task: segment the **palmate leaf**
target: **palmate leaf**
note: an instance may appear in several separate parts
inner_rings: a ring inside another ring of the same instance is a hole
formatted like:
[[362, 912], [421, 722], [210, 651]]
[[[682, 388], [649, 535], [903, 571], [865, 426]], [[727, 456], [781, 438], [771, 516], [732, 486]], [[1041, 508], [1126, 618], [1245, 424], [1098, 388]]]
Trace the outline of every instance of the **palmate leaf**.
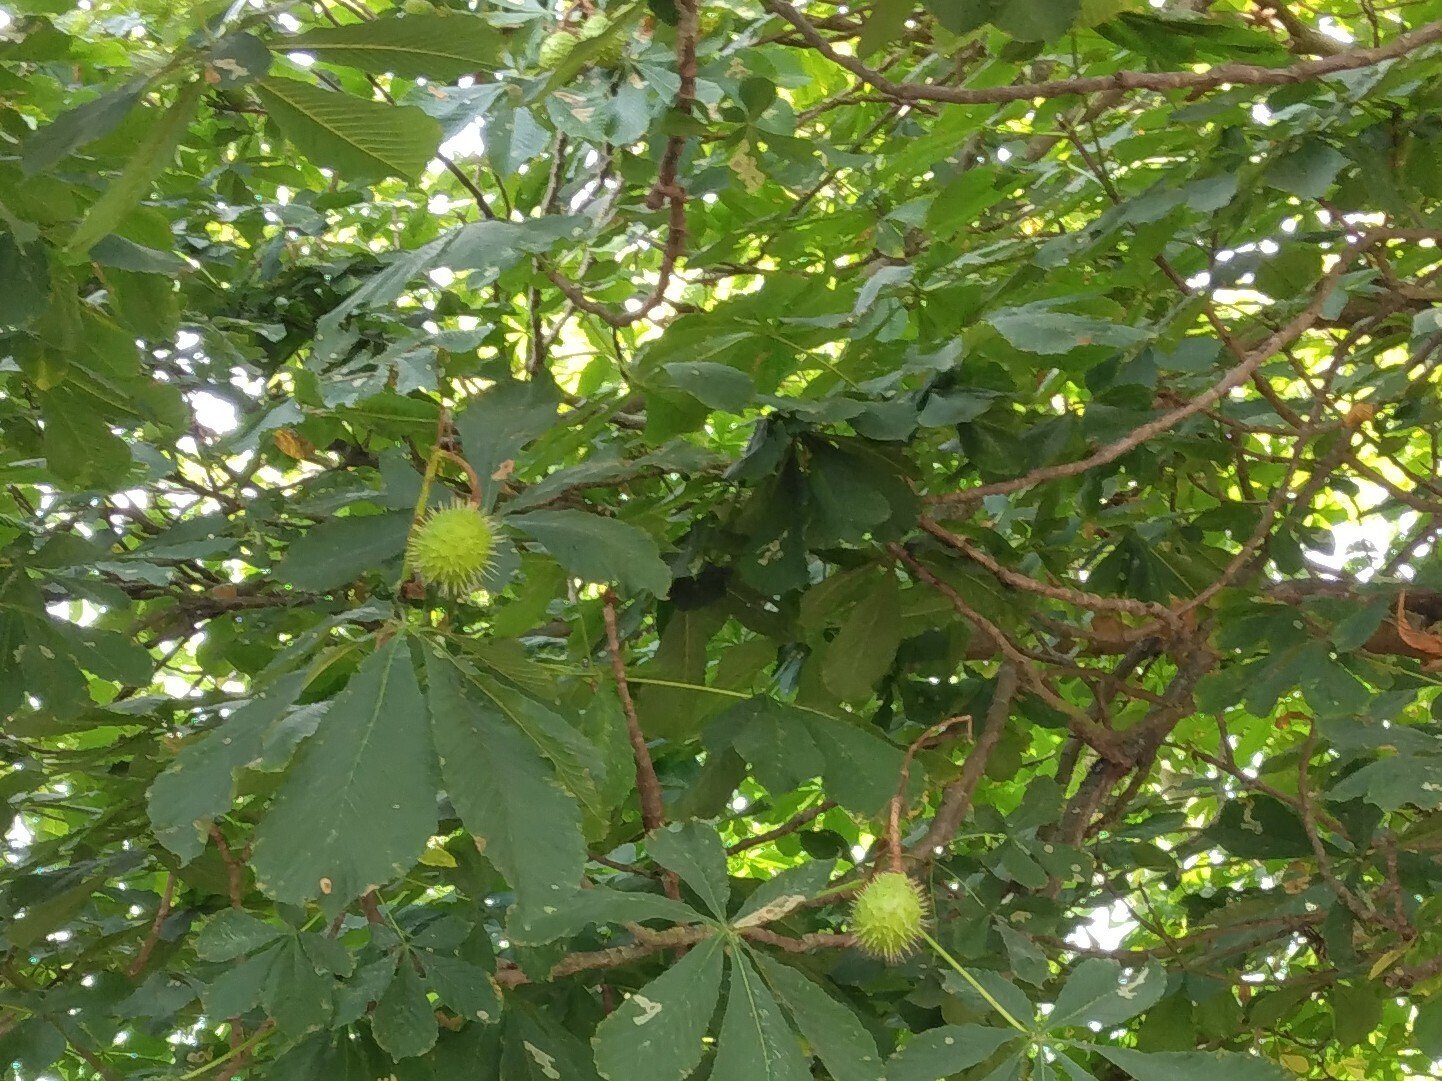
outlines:
[[880, 1081], [884, 1069], [874, 1039], [851, 1009], [833, 998], [819, 986], [797, 970], [757, 952], [756, 960], [762, 974], [816, 1056], [820, 1058], [834, 1081]]
[[505, 45], [505, 37], [483, 18], [456, 13], [441, 14], [408, 14], [403, 17], [387, 17], [343, 26], [318, 28], [287, 39], [283, 45], [289, 50], [309, 53], [320, 60], [377, 74], [390, 73], [408, 78], [448, 81], [497, 66]]
[[474, 689], [482, 693], [515, 726], [525, 735], [552, 765], [565, 788], [580, 802], [590, 821], [603, 822], [609, 810], [601, 795], [606, 780], [606, 763], [600, 752], [578, 729], [544, 704], [489, 676], [463, 669]]
[[184, 746], [174, 762], [155, 780], [149, 792], [147, 809], [156, 838], [185, 862], [195, 858], [204, 849], [204, 836], [210, 821], [229, 810], [234, 796], [234, 773], [261, 755], [264, 735], [296, 700], [309, 678], [306, 672], [287, 675], [253, 697], [216, 728]]
[[1020, 1035], [1014, 1030], [974, 1024], [944, 1026], [914, 1035], [888, 1063], [886, 1073], [887, 1081], [939, 1081], [983, 1062]]
[[719, 998], [722, 975], [724, 937], [715, 934], [688, 952], [684, 958], [630, 997], [598, 1027], [593, 1042], [597, 1071], [610, 1081], [625, 1081], [634, 1076], [638, 1064], [644, 1063], [647, 1077], [660, 1081], [680, 1081], [696, 1069], [705, 1050], [703, 1041]]
[[401, 958], [388, 987], [376, 1005], [372, 1018], [372, 1033], [377, 1043], [395, 1060], [423, 1055], [435, 1045], [439, 1030], [434, 1010], [427, 997], [425, 984], [406, 953]]
[[715, 828], [693, 821], [656, 831], [647, 840], [649, 851], [659, 864], [677, 873], [685, 884], [694, 890], [715, 917], [724, 920], [730, 892], [725, 850]]
[[520, 912], [507, 924], [512, 940], [525, 944], [537, 945], [577, 933], [589, 926], [634, 923], [657, 920], [673, 924], [691, 924], [705, 922], [705, 917], [686, 903], [653, 893], [625, 892], [602, 886], [570, 893], [558, 906], [546, 906], [538, 913]]
[[1051, 1030], [1081, 1026], [1115, 1026], [1147, 1010], [1164, 996], [1167, 984], [1166, 975], [1159, 965], [1150, 964], [1125, 977], [1121, 965], [1112, 959], [1089, 958], [1077, 965], [1056, 997], [1051, 1013], [1046, 1017], [1046, 1027]]
[[337, 911], [369, 887], [385, 883], [412, 867], [436, 828], [434, 760], [425, 707], [411, 659], [409, 640], [398, 634], [370, 654], [338, 696], [284, 780], [274, 804], [256, 831], [251, 863], [259, 888], [278, 901], [298, 903], [320, 896], [327, 911]]
[[25, 139], [20, 161], [25, 172], [32, 175], [47, 171], [73, 152], [113, 130], [140, 100], [145, 87], [145, 81], [136, 81], [106, 92], [63, 113]]
[[1219, 1077], [1232, 1081], [1288, 1081], [1295, 1076], [1282, 1066], [1250, 1054], [1231, 1052], [1142, 1052], [1126, 1048], [1082, 1045], [1099, 1054], [1124, 1070], [1137, 1081], [1216, 1081]]
[[353, 515], [329, 519], [313, 527], [291, 544], [276, 570], [276, 576], [300, 589], [319, 592], [337, 588], [353, 580], [365, 571], [401, 556], [411, 524], [411, 514], [398, 512], [389, 514]]
[[534, 743], [489, 699], [468, 687], [466, 677], [451, 659], [434, 648], [426, 651], [430, 721], [444, 786], [465, 825], [482, 842], [485, 855], [496, 865], [516, 893], [517, 907], [525, 914], [561, 907], [568, 894], [579, 888], [586, 857], [579, 805], [557, 780], [555, 770], [539, 753]]
[[575, 510], [533, 511], [507, 518], [506, 522], [537, 539], [558, 562], [575, 576], [597, 583], [618, 583], [627, 589], [648, 591], [662, 597], [670, 588], [671, 572], [660, 557], [658, 546], [649, 534], [628, 523]]
[[710, 1077], [712, 1081], [808, 1081], [810, 1073], [796, 1037], [789, 1028], [776, 1001], [745, 954], [739, 951], [732, 954], [726, 1010], [717, 1042], [717, 1051]]
[[253, 87], [267, 111], [283, 133], [303, 155], [349, 179], [395, 176], [409, 178], [419, 175], [435, 154], [441, 140], [440, 123], [417, 108], [391, 105], [326, 90], [295, 79], [273, 77], [258, 81]]
[[187, 132], [200, 100], [204, 84], [196, 80], [182, 89], [175, 102], [154, 124], [150, 132], [121, 172], [107, 187], [72, 234], [64, 250], [65, 255], [74, 258], [85, 255], [98, 240], [110, 233], [144, 196], [151, 183], [168, 168], [180, 142]]

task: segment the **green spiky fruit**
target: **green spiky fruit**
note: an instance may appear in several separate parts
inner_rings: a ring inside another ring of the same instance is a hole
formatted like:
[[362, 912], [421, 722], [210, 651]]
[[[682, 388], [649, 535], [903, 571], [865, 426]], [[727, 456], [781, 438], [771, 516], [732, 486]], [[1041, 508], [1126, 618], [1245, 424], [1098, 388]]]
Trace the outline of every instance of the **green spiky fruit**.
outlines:
[[550, 34], [542, 41], [538, 55], [538, 63], [542, 69], [553, 70], [562, 64], [577, 44], [577, 38], [563, 31], [557, 31]]
[[875, 877], [857, 896], [852, 910], [852, 930], [860, 946], [870, 953], [892, 963], [909, 953], [920, 940], [928, 906], [921, 888], [903, 872], [886, 872]]
[[410, 563], [425, 582], [452, 596], [463, 596], [479, 588], [491, 562], [494, 550], [495, 526], [491, 519], [477, 508], [468, 504], [457, 503], [434, 511], [412, 532], [408, 547]]

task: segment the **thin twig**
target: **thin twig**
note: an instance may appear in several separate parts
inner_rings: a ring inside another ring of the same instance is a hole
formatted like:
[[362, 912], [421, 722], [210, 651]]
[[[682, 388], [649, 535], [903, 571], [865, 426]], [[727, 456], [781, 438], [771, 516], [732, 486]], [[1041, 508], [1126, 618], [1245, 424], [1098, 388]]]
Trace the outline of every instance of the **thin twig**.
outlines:
[[[627, 723], [627, 729], [635, 763], [636, 782], [641, 807], [643, 827], [648, 832], [663, 828], [665, 821], [662, 791], [629, 688], [618, 630], [616, 610], [618, 600], [613, 590], [607, 589], [603, 596], [603, 617], [609, 655], [617, 692]], [[679, 900], [679, 885], [674, 874], [668, 871], [662, 879], [667, 895]]]
[[159, 942], [162, 926], [170, 913], [177, 881], [175, 874], [171, 871], [167, 876], [157, 911], [146, 939], [136, 957], [127, 970], [127, 975], [134, 978], [144, 969], [151, 955]]
[[232, 909], [239, 910], [243, 908], [245, 863], [235, 857], [225, 837], [218, 827], [212, 824], [209, 830], [209, 836], [213, 840], [226, 867], [229, 898]]
[[1019, 676], [1015, 664], [1004, 663], [998, 671], [991, 702], [982, 728], [956, 779], [945, 787], [941, 803], [925, 834], [912, 848], [912, 853], [924, 859], [950, 843], [971, 809], [973, 796], [989, 761], [1005, 730], [1019, 686]]
[[959, 723], [971, 724], [971, 715], [959, 715], [947, 718], [929, 727], [906, 748], [898, 774], [898, 788], [889, 802], [886, 841], [890, 870], [899, 873], [903, 872], [903, 851], [900, 838], [900, 818], [909, 785], [911, 764], [917, 751], [931, 740]]
[[1229, 85], [1277, 86], [1311, 81], [1330, 74], [1370, 67], [1411, 53], [1442, 39], [1442, 22], [1435, 22], [1396, 37], [1384, 47], [1344, 50], [1337, 54], [1278, 68], [1236, 63], [1215, 65], [1204, 71], [1155, 72], [1120, 71], [1107, 75], [1083, 77], [974, 89], [914, 83], [896, 83], [865, 65], [859, 58], [838, 52], [808, 19], [784, 0], [763, 0], [763, 6], [795, 27], [807, 44], [890, 99], [909, 102], [928, 101], [969, 105], [990, 104], [1112, 91], [1143, 90], [1164, 91], [1179, 90], [1206, 91]]
[[837, 806], [836, 801], [827, 799], [812, 807], [799, 812], [780, 826], [736, 843], [727, 848], [728, 854], [733, 855], [771, 842], [794, 832], [823, 814]]
[[999, 627], [969, 605], [959, 593], [918, 560], [900, 544], [890, 543], [886, 549], [906, 565], [916, 576], [947, 599], [961, 616], [992, 640], [999, 652], [1016, 668], [1032, 691], [1050, 706], [1068, 717], [1070, 730], [1105, 758], [1115, 760], [1117, 755], [1113, 734], [1077, 709], [1054, 691], [1035, 669], [1029, 657], [1007, 637]]

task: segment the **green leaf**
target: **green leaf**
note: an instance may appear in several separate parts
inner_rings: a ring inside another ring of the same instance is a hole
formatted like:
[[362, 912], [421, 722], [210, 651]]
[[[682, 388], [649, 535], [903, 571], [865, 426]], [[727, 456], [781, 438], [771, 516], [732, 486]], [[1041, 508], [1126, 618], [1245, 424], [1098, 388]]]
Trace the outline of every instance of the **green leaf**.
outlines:
[[1342, 802], [1361, 798], [1390, 813], [1410, 804], [1426, 810], [1442, 806], [1442, 755], [1398, 754], [1366, 765], [1345, 777], [1327, 792], [1328, 801]]
[[618, 583], [628, 590], [650, 592], [659, 597], [667, 594], [671, 583], [671, 572], [660, 558], [659, 549], [651, 536], [636, 527], [612, 518], [606, 518], [576, 510], [533, 511], [505, 518], [506, 522], [539, 541], [558, 562], [575, 576], [597, 584]]
[[430, 720], [444, 787], [466, 827], [482, 841], [484, 854], [497, 866], [515, 892], [520, 911], [534, 914], [560, 905], [580, 884], [586, 857], [579, 805], [557, 780], [554, 769], [540, 756], [533, 743], [491, 702], [466, 693], [464, 678], [452, 661], [435, 651], [426, 651]]
[[935, 1081], [955, 1075], [988, 1059], [1004, 1046], [1022, 1035], [1011, 1029], [1004, 1029], [974, 1024], [944, 1026], [923, 1032], [912, 1037], [899, 1052], [888, 1061], [886, 1073], [886, 1081]]
[[281, 952], [278, 946], [257, 954], [238, 964], [226, 968], [203, 992], [203, 1001], [207, 1010], [215, 1016], [228, 1018], [245, 1014], [259, 1004], [269, 983], [270, 974]]
[[301, 153], [318, 165], [328, 167], [349, 180], [393, 176], [409, 179], [418, 176], [434, 157], [442, 136], [440, 123], [416, 107], [396, 106], [321, 89], [299, 80], [271, 77], [253, 84], [257, 96], [284, 135]]
[[725, 850], [719, 835], [714, 828], [694, 820], [653, 832], [647, 839], [647, 846], [650, 853], [661, 865], [677, 873], [683, 882], [695, 892], [718, 919], [724, 919], [730, 892]]
[[1127, 1072], [1137, 1081], [1214, 1081], [1218, 1078], [1225, 1078], [1229, 1081], [1293, 1081], [1294, 1075], [1279, 1065], [1249, 1054], [1226, 1052], [1161, 1052], [1145, 1053], [1125, 1048], [1081, 1045], [1096, 1052]]
[[759, 953], [755, 957], [761, 972], [789, 1014], [812, 1051], [822, 1062], [834, 1081], [880, 1081], [883, 1073], [882, 1064], [873, 1038], [852, 1010], [839, 1002], [801, 972]]
[[7, 287], [0, 295], [0, 327], [18, 327], [27, 324], [45, 311], [48, 299], [49, 265], [45, 244], [21, 245], [18, 237], [7, 233], [0, 233], [0, 279], [8, 283]]
[[644, 1063], [647, 1077], [660, 1081], [681, 1081], [697, 1067], [706, 1049], [703, 1041], [719, 998], [725, 939], [718, 934], [693, 947], [680, 961], [668, 967], [662, 975], [628, 997], [622, 1005], [599, 1025], [592, 1041], [598, 1073], [612, 1081], [634, 1078], [638, 1063]]
[[375, 74], [394, 74], [406, 78], [424, 78], [434, 81], [453, 81], [462, 76], [491, 70], [499, 63], [506, 39], [482, 17], [449, 12], [385, 17], [342, 26], [317, 28], [284, 40], [284, 49], [309, 53], [319, 60], [358, 69]]
[[439, 1032], [437, 1019], [427, 996], [425, 986], [408, 954], [403, 954], [388, 987], [376, 1006], [372, 1018], [372, 1032], [377, 1043], [394, 1061], [424, 1054], [435, 1045]]
[[891, 667], [900, 644], [902, 629], [897, 581], [889, 574], [875, 585], [850, 612], [837, 635], [827, 646], [822, 664], [822, 678], [828, 688], [845, 702], [861, 702], [869, 698], [876, 685]]
[[691, 924], [703, 922], [705, 917], [687, 904], [658, 894], [621, 891], [602, 886], [570, 893], [553, 911], [542, 910], [536, 914], [520, 913], [508, 926], [513, 939], [524, 944], [537, 945], [575, 934], [589, 926], [611, 924], [639, 923], [649, 920], [660, 920], [673, 924]]
[[717, 1049], [709, 1081], [809, 1081], [810, 1073], [796, 1038], [786, 1025], [776, 1001], [744, 953], [738, 951], [732, 955], [726, 1010], [717, 1040]]
[[525, 382], [507, 380], [498, 383], [469, 401], [456, 418], [456, 427], [461, 436], [467, 459], [481, 479], [484, 505], [492, 505], [500, 485], [495, 475], [505, 461], [514, 459], [524, 445], [548, 430], [554, 422], [559, 404], [558, 391], [549, 381], [533, 380]]
[[1365, 1044], [1382, 1021], [1386, 989], [1362, 983], [1339, 983], [1332, 990], [1329, 998], [1333, 1016], [1333, 1040], [1339, 1048], [1350, 1048]]
[[235, 795], [234, 773], [261, 755], [265, 733], [280, 720], [296, 700], [308, 681], [308, 673], [298, 672], [285, 677], [261, 691], [210, 732], [183, 747], [173, 763], [156, 778], [149, 791], [147, 809], [156, 838], [186, 863], [202, 853], [210, 822], [229, 811]]
[[1006, 0], [993, 11], [992, 22], [1001, 30], [1020, 41], [1050, 41], [1063, 35], [1073, 26], [1081, 11], [1081, 0]]
[[126, 117], [141, 98], [145, 84], [137, 82], [106, 92], [63, 113], [28, 137], [23, 144], [21, 163], [26, 174], [33, 175], [47, 172], [76, 150], [113, 131]]
[[824, 761], [823, 778], [826, 791], [845, 807], [863, 814], [873, 814], [879, 811], [896, 792], [899, 781], [903, 752], [877, 734], [850, 722], [807, 713], [805, 723]]
[[1145, 1011], [1161, 999], [1166, 990], [1167, 982], [1165, 973], [1158, 965], [1150, 964], [1128, 975], [1124, 975], [1121, 965], [1113, 959], [1090, 958], [1082, 961], [1073, 969], [1056, 997], [1052, 1011], [1045, 1020], [1049, 1032], [1070, 1027], [1092, 1026], [1111, 1027], [1119, 1024]]
[[369, 656], [336, 698], [319, 727], [285, 777], [273, 806], [256, 829], [251, 865], [259, 887], [275, 900], [298, 904], [321, 895], [327, 911], [336, 912], [369, 887], [387, 883], [413, 866], [436, 827], [434, 764], [425, 705], [415, 678], [407, 638], [397, 634]]
[[1085, 346], [1109, 346], [1124, 348], [1142, 343], [1151, 337], [1150, 331], [1114, 323], [1088, 316], [1052, 311], [1048, 301], [995, 312], [985, 318], [1013, 347], [1032, 353], [1044, 355], [1060, 355]]
[[767, 879], [748, 896], [731, 921], [732, 926], [746, 926], [760, 914], [769, 914], [764, 922], [777, 918], [775, 914], [794, 911], [802, 902], [815, 896], [827, 886], [835, 865], [834, 860], [810, 859], [803, 863], [790, 867]]
[[597, 1081], [589, 1046], [551, 1014], [522, 1006], [507, 1009], [505, 1017], [505, 1047], [501, 1062], [500, 1077], [507, 1081]]
[[26, 1076], [43, 1074], [50, 1065], [60, 1059], [66, 1050], [67, 1042], [63, 1031], [45, 1019], [34, 1017], [21, 1020], [0, 1037], [0, 1060]]
[[1331, 635], [1332, 644], [1341, 652], [1352, 652], [1363, 646], [1377, 630], [1387, 616], [1392, 605], [1388, 598], [1380, 598], [1360, 608], [1334, 625]]
[[252, 952], [277, 940], [286, 934], [286, 929], [264, 921], [242, 910], [227, 910], [210, 917], [195, 940], [194, 947], [201, 960], [220, 962], [231, 960]]
[[97, 241], [113, 231], [125, 216], [135, 208], [151, 185], [171, 164], [181, 140], [186, 135], [199, 103], [204, 84], [196, 80], [184, 87], [175, 102], [153, 126], [122, 171], [107, 187], [71, 235], [64, 249], [64, 254], [72, 259], [83, 257]]
[[40, 411], [45, 423], [43, 449], [47, 465], [60, 478], [82, 487], [93, 485], [106, 487], [122, 479], [131, 465], [129, 450], [124, 441], [114, 434], [106, 420], [74, 385], [67, 383], [39, 394]]
[[468, 673], [472, 681], [534, 744], [555, 768], [557, 777], [593, 818], [602, 818], [609, 809], [601, 795], [606, 783], [605, 761], [599, 750], [573, 725], [533, 698], [485, 676]]
[[1428, 1059], [1433, 1060], [1442, 1059], [1442, 995], [1435, 994], [1430, 999], [1419, 1006], [1413, 1021], [1412, 1032], [1414, 1046]]
[[333, 1014], [334, 1002], [334, 981], [327, 975], [319, 974], [296, 937], [289, 937], [279, 945], [267, 975], [261, 1001], [283, 1034], [297, 1036], [328, 1026]]
[[1348, 159], [1342, 153], [1318, 139], [1306, 138], [1296, 147], [1288, 149], [1273, 159], [1264, 175], [1267, 182], [1274, 187], [1304, 199], [1315, 199], [1325, 194]]
[[1049, 979], [1051, 972], [1046, 956], [1030, 938], [1010, 926], [1005, 920], [998, 918], [993, 922], [1002, 940], [1012, 972], [1018, 979], [1038, 987]]
[[756, 697], [731, 707], [717, 718], [717, 726], [739, 724], [733, 743], [737, 752], [747, 759], [756, 777], [769, 790], [780, 793], [794, 789], [809, 779], [824, 774], [828, 760], [811, 736], [806, 715], [796, 707], [764, 697]]
[[869, 57], [902, 35], [907, 21], [913, 10], [913, 0], [878, 0], [872, 6], [871, 11], [864, 24], [857, 45], [857, 56]]
[[90, 258], [103, 266], [142, 274], [159, 276], [164, 275], [173, 276], [186, 267], [185, 260], [171, 252], [153, 248], [134, 242], [114, 233], [102, 237], [90, 248]]
[[502, 1004], [499, 991], [494, 980], [485, 968], [461, 959], [428, 953], [423, 959], [427, 981], [442, 1003], [468, 1019], [489, 1023], [500, 1020]]
[[389, 561], [399, 559], [404, 550], [412, 519], [410, 512], [374, 515], [352, 515], [328, 519], [313, 527], [291, 544], [276, 570], [276, 576], [300, 590], [323, 592], [344, 586], [367, 571], [380, 567]]
[[[512, 266], [524, 253], [546, 252], [562, 238], [579, 239], [587, 234], [583, 218], [567, 215], [547, 215], [518, 222], [486, 220], [461, 226], [417, 248], [402, 251], [318, 322], [322, 338], [335, 335], [344, 318], [361, 307], [386, 307], [402, 293], [407, 284], [430, 269], [443, 266], [454, 271], [496, 272]], [[537, 398], [555, 392], [537, 388]], [[467, 442], [467, 456], [477, 453]], [[469, 431], [475, 431], [478, 425], [472, 424]]]
[[342, 942], [325, 934], [313, 932], [304, 932], [299, 935], [300, 944], [318, 973], [324, 973], [348, 978], [354, 973], [355, 959]]
[[685, 361], [663, 364], [663, 369], [674, 384], [709, 407], [734, 413], [740, 413], [755, 397], [756, 389], [751, 377], [739, 370], [728, 365], [704, 361]]

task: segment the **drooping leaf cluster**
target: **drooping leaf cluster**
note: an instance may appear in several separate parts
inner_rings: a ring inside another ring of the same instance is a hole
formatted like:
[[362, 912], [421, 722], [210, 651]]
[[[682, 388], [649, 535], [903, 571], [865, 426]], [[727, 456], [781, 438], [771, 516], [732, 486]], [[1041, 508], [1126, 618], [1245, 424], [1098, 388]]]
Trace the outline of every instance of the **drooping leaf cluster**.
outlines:
[[[1212, 0], [650, 0], [315, 0], [311, 3], [0, 0], [0, 790], [8, 830], [0, 874], [0, 1073], [31, 1078], [850, 1081], [1418, 1079], [1442, 1061], [1442, 562], [1442, 397], [1442, 4]], [[924, 898], [920, 948], [876, 958], [853, 933], [851, 898], [875, 874], [902, 870]], [[416, 532], [438, 508], [483, 512], [485, 552], [460, 553], [461, 579], [426, 574]]]

